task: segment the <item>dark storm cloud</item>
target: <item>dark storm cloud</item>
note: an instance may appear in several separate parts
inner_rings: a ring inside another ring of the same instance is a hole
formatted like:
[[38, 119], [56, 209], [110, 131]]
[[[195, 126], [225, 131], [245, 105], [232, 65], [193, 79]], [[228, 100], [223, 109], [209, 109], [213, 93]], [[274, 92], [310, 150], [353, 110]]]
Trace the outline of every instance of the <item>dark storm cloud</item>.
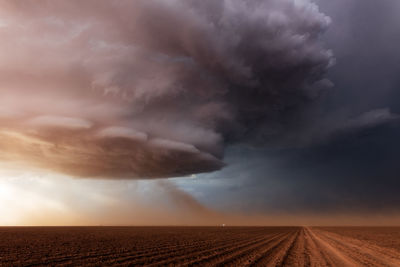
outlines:
[[[399, 179], [400, 137], [399, 103], [400, 87], [399, 79], [400, 67], [400, 16], [400, 2], [395, 0], [374, 1], [370, 0], [321, 0], [317, 2], [322, 10], [332, 18], [332, 23], [324, 38], [327, 43], [334, 51], [338, 63], [328, 72], [328, 77], [335, 84], [307, 114], [312, 123], [302, 123], [301, 131], [296, 131], [286, 136], [286, 143], [296, 144], [279, 149], [272, 148], [256, 150], [249, 148], [239, 147], [228, 149], [226, 157], [228, 167], [216, 173], [202, 176], [205, 182], [199, 185], [197, 190], [204, 194], [202, 200], [219, 203], [221, 207], [258, 212], [300, 214], [345, 214], [349, 215], [370, 214], [400, 214]], [[225, 189], [225, 194], [216, 194]], [[218, 182], [221, 177], [225, 177], [222, 182]]]
[[21, 1], [1, 0], [0, 5], [0, 91], [1, 158], [80, 176], [130, 178], [169, 177], [216, 170], [222, 167], [224, 145], [237, 142], [265, 143], [291, 131], [299, 121], [305, 108], [326, 88], [333, 85], [323, 76], [333, 62], [332, 53], [321, 44], [321, 35], [328, 27], [330, 19], [319, 11], [316, 5], [306, 0], [273, 0], [179, 1], [175, 0], [95, 1]]
[[322, 9], [333, 17], [334, 22], [325, 36], [327, 41], [334, 50], [337, 58], [337, 68], [331, 70], [330, 77], [335, 80], [335, 84], [342, 89], [332, 97], [335, 105], [352, 104], [355, 112], [391, 104], [389, 107], [398, 113], [398, 105], [392, 105], [394, 99], [391, 99], [394, 93], [398, 91], [399, 83], [398, 75], [400, 55], [397, 48], [400, 41], [400, 19], [398, 15], [400, 10], [400, 2], [393, 0], [386, 0], [377, 2], [372, 0], [361, 1], [357, 0], [343, 1], [324, 1], [318, 1]]
[[393, 142], [400, 133], [400, 125], [387, 125], [356, 133], [342, 135], [329, 142], [306, 148], [277, 150], [273, 149], [256, 150], [248, 147], [232, 147], [228, 149], [226, 159], [228, 166], [220, 171], [209, 174], [200, 175], [194, 185], [190, 183], [183, 183], [182, 188], [186, 187], [195, 193], [204, 204], [215, 205], [220, 209], [252, 213], [262, 213], [272, 215], [282, 214], [301, 215], [353, 215], [378, 214], [385, 215], [393, 213], [397, 215], [400, 211], [400, 198], [398, 192], [400, 185], [398, 178], [399, 169], [398, 160], [400, 153], [400, 142]]

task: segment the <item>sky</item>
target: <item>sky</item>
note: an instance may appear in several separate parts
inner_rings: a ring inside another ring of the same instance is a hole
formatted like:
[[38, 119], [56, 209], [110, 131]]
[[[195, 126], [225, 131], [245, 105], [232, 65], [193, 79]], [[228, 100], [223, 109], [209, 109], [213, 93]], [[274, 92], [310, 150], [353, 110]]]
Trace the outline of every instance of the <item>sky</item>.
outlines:
[[379, 225], [400, 223], [400, 205], [398, 171], [400, 120], [399, 88], [400, 54], [397, 47], [400, 43], [400, 3], [396, 0], [315, 0], [207, 0], [65, 1], [22, 1], [0, 0], [0, 213], [0, 225], [216, 225], [220, 224], [245, 225], [308, 224]]

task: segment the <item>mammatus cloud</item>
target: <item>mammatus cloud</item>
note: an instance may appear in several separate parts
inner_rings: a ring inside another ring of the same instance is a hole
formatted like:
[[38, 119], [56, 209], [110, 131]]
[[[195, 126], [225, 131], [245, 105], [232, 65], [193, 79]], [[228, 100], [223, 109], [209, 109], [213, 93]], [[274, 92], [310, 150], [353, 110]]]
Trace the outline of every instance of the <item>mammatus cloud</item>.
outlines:
[[303, 108], [331, 83], [323, 78], [326, 71], [333, 61], [331, 52], [323, 47], [319, 39], [331, 20], [319, 11], [316, 5], [307, 0], [267, 0], [185, 1], [171, 0], [73, 1], [61, 0], [40, 2], [0, 0], [0, 136], [1, 159], [86, 177], [125, 178], [150, 178], [178, 176], [221, 169], [224, 144], [239, 142], [264, 142], [287, 131]]

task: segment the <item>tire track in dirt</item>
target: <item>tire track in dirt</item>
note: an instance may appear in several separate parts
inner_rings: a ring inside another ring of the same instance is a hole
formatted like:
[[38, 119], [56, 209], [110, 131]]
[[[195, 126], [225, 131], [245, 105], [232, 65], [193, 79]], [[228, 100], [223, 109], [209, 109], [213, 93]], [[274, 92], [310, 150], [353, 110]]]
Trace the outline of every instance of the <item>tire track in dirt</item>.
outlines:
[[305, 232], [306, 244], [306, 250], [308, 251], [309, 255], [310, 266], [357, 266], [354, 261], [350, 258], [344, 255], [343, 253], [320, 238], [320, 236], [314, 233], [309, 227], [304, 228]]
[[328, 258], [328, 257], [325, 252], [324, 254], [323, 252], [314, 239], [305, 228], [303, 228], [304, 248], [304, 252], [306, 257], [305, 262], [306, 266], [310, 266], [314, 267], [319, 266], [334, 266], [332, 261]]
[[306, 248], [305, 229], [301, 228], [296, 239], [295, 240], [290, 251], [287, 255], [283, 262], [283, 266], [291, 266], [295, 267], [299, 266], [309, 266], [311, 265], [309, 257], [307, 256], [305, 248]]

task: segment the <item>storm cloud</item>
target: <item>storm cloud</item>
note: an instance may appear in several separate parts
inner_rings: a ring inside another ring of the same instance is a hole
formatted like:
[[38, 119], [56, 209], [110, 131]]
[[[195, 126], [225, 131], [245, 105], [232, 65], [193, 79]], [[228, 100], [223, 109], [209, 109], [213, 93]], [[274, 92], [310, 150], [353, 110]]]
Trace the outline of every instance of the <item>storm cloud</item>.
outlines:
[[321, 43], [321, 36], [330, 24], [330, 18], [320, 12], [317, 5], [307, 0], [270, 0], [180, 1], [176, 0], [98, 1], [26, 1], [0, 0], [0, 159], [84, 177], [125, 178], [154, 178], [180, 176], [217, 170], [224, 166], [223, 157], [225, 145], [237, 143], [265, 144], [295, 130], [297, 124], [308, 117], [302, 115], [323, 90], [333, 85], [325, 77], [326, 70], [334, 63], [332, 52]]
[[[373, 0], [318, 0], [318, 6], [332, 18], [332, 23], [323, 38], [333, 50], [337, 61], [334, 67], [329, 70], [327, 77], [335, 84], [334, 88], [326, 91], [307, 116], [313, 120], [307, 124], [302, 121], [303, 130], [287, 135], [286, 141], [296, 140], [298, 145], [275, 149], [270, 146], [262, 149], [256, 149], [239, 145], [228, 148], [225, 156], [228, 166], [221, 171], [200, 175], [196, 182], [178, 181], [182, 186], [196, 195], [204, 204], [215, 205], [224, 210], [232, 209], [249, 212], [262, 212], [271, 216], [277, 214], [316, 215], [338, 217], [343, 216], [340, 222], [332, 221], [330, 225], [346, 223], [356, 225], [375, 224], [398, 225], [399, 221], [387, 218], [400, 215], [399, 181], [400, 135], [399, 103], [400, 81], [400, 54], [398, 48], [400, 44], [400, 2], [395, 0], [383, 0], [378, 2]], [[364, 220], [352, 221], [351, 216], [360, 216]], [[313, 220], [314, 225], [319, 223]]]

